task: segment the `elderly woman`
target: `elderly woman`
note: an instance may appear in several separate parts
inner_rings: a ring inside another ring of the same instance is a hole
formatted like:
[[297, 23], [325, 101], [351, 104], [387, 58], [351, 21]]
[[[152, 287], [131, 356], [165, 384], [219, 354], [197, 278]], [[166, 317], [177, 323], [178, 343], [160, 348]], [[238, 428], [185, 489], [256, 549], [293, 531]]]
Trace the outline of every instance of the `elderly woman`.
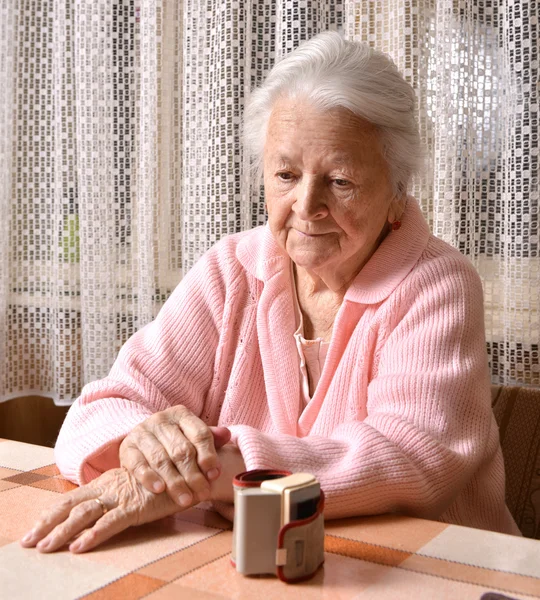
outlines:
[[343, 40], [337, 33], [325, 33], [309, 41], [281, 61], [252, 96], [245, 115], [246, 142], [264, 178], [268, 225], [221, 239], [188, 273], [154, 320], [127, 341], [107, 378], [87, 385], [66, 418], [55, 449], [62, 475], [82, 486], [68, 494], [38, 522], [21, 543], [54, 552], [86, 529], [69, 547], [74, 553], [89, 550], [126, 527], [164, 517], [210, 498], [223, 513], [231, 516], [232, 476], [247, 469], [272, 468], [314, 473], [326, 492], [326, 518], [395, 512], [509, 533], [519, 533], [504, 502], [504, 469], [496, 424], [491, 411], [480, 281], [467, 259], [431, 234], [416, 201], [405, 192], [422, 154], [414, 114], [414, 93], [387, 56], [364, 45]]

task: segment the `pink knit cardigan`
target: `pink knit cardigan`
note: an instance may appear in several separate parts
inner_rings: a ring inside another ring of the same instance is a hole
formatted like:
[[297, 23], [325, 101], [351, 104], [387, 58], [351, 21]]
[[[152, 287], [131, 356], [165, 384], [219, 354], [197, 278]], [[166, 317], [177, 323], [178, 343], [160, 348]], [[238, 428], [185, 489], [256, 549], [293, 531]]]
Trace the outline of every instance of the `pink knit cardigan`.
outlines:
[[280, 251], [267, 226], [230, 236], [217, 243], [182, 280], [154, 321], [140, 330], [124, 345], [108, 377], [87, 385], [67, 415], [56, 445], [56, 459], [63, 476], [82, 484], [118, 464], [118, 444], [133, 427], [154, 413], [182, 403], [209, 424], [228, 425], [248, 468], [279, 468], [315, 473], [326, 493], [326, 518], [397, 512], [464, 525], [519, 534], [504, 501], [504, 469], [497, 428], [491, 409], [484, 333], [482, 288], [475, 270], [461, 254], [430, 234], [416, 200], [409, 198], [400, 229], [389, 234], [350, 286], [337, 316], [324, 368], [313, 398], [305, 408], [301, 405], [298, 355], [292, 332], [296, 330], [289, 258]]

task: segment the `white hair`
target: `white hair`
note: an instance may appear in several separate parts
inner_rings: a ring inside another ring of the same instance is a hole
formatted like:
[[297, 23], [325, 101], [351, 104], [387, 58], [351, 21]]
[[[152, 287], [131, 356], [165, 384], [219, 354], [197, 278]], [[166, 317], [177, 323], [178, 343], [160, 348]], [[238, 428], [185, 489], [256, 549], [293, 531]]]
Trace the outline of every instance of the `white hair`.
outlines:
[[305, 42], [275, 65], [261, 86], [253, 92], [246, 106], [244, 117], [244, 144], [258, 175], [262, 174], [263, 153], [269, 119], [275, 102], [280, 98], [303, 98], [323, 111], [341, 107], [368, 121], [377, 127], [380, 132], [384, 155], [389, 167], [395, 193], [405, 193], [412, 175], [419, 171], [423, 160], [423, 151], [415, 116], [415, 94], [413, 88], [406, 82], [389, 56], [363, 43], [348, 41], [335, 32], [324, 32]]

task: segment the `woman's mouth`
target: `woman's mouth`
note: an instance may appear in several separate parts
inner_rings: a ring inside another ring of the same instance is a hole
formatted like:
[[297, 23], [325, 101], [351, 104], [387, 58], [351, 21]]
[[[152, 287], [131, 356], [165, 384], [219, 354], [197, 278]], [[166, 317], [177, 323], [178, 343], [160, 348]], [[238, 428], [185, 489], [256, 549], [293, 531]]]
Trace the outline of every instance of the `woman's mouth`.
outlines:
[[304, 232], [300, 230], [295, 230], [300, 236], [310, 238], [315, 238], [324, 236], [327, 233], [312, 233]]

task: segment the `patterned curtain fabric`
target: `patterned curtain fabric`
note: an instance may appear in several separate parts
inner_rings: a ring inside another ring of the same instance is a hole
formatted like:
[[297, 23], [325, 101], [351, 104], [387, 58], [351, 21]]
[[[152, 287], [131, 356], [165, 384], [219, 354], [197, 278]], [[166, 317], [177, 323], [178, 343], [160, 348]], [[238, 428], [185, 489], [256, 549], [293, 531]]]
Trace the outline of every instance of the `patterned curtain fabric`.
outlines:
[[417, 92], [419, 124], [427, 155], [426, 170], [412, 186], [435, 233], [469, 256], [484, 282], [488, 347], [494, 383], [540, 386], [539, 341], [538, 169], [539, 3], [534, 0], [260, 0], [256, 1], [164, 0], [1, 0], [0, 5], [0, 401], [30, 393], [53, 397], [57, 404], [70, 404], [84, 383], [106, 375], [123, 341], [153, 317], [181, 278], [202, 253], [223, 236], [265, 222], [264, 203], [259, 185], [252, 183], [241, 145], [241, 113], [252, 88], [262, 81], [276, 60], [316, 33], [334, 28], [350, 39], [363, 40], [389, 53]]

